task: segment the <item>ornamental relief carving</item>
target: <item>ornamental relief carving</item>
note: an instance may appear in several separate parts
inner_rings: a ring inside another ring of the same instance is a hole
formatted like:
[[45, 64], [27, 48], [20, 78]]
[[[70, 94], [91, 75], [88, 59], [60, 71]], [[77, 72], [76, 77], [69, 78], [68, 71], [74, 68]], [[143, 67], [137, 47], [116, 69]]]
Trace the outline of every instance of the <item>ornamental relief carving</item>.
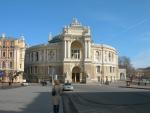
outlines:
[[56, 60], [56, 50], [49, 50], [48, 57], [50, 61], [55, 60]]

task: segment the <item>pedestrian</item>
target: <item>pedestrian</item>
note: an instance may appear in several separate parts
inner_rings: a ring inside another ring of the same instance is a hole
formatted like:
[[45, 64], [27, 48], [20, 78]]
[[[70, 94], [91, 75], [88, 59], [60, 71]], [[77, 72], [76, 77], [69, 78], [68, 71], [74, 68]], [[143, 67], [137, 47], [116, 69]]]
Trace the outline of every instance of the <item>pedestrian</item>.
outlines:
[[[59, 113], [60, 99], [61, 99], [62, 89], [60, 85], [60, 83], [57, 79], [56, 81], [55, 79], [54, 84], [52, 91], [53, 107], [53, 112], [55, 113]], [[53, 93], [54, 90], [55, 93]]]

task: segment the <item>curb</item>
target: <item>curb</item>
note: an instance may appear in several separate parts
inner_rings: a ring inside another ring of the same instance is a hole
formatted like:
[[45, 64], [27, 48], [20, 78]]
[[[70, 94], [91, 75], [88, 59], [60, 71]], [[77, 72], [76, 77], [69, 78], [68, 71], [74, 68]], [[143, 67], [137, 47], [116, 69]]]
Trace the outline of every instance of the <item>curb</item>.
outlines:
[[130, 88], [137, 89], [141, 89], [150, 90], [150, 88], [137, 87], [127, 86], [119, 86], [119, 88]]

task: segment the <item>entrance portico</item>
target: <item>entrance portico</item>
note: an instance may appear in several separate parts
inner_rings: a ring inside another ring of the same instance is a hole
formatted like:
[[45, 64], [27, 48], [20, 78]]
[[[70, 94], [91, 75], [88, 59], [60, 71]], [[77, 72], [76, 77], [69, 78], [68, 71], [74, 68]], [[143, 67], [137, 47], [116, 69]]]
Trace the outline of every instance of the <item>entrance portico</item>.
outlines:
[[82, 80], [81, 73], [81, 69], [78, 67], [74, 67], [72, 70], [72, 82], [77, 83], [81, 82], [80, 81], [81, 78]]

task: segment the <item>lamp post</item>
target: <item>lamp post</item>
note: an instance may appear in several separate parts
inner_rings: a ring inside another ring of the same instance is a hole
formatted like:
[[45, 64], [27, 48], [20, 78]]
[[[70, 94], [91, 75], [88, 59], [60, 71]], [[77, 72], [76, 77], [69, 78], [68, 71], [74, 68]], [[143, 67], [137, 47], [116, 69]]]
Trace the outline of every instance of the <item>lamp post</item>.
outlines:
[[52, 81], [52, 85], [54, 85], [54, 76], [55, 70], [53, 66], [51, 71]]

